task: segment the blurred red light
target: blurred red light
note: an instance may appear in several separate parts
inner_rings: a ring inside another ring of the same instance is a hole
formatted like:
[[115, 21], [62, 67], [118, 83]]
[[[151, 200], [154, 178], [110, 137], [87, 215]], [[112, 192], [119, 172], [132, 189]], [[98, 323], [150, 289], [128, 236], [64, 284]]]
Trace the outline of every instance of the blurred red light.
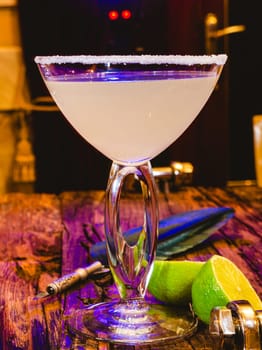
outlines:
[[124, 10], [121, 12], [121, 14], [122, 18], [126, 20], [130, 19], [132, 15], [130, 10], [126, 10], [128, 9]]
[[118, 11], [114, 10], [112, 10], [108, 12], [108, 15], [109, 19], [113, 21], [113, 20], [117, 20], [119, 16], [119, 15]]

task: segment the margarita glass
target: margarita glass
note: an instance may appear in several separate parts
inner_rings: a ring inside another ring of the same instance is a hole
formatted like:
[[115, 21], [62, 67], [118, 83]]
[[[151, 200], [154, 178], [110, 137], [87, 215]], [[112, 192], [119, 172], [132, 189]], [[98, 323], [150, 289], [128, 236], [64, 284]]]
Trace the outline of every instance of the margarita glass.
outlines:
[[[154, 343], [185, 336], [192, 334], [196, 327], [196, 320], [190, 311], [182, 313], [161, 305], [149, 303], [144, 299], [155, 255], [158, 231], [158, 212], [156, 188], [151, 168], [150, 160], [174, 142], [194, 120], [208, 99], [216, 84], [227, 58], [226, 55], [198, 56], [161, 55], [121, 56], [78, 56], [39, 56], [34, 59], [54, 100], [66, 118], [83, 138], [112, 160], [112, 164], [105, 196], [105, 228], [108, 262], [120, 296], [119, 300], [97, 304], [76, 311], [69, 319], [70, 330], [84, 336], [99, 339], [107, 342], [129, 344]], [[144, 225], [136, 242], [132, 245], [126, 241], [121, 229], [120, 204], [122, 187], [128, 175], [134, 176], [140, 182], [144, 203]]]

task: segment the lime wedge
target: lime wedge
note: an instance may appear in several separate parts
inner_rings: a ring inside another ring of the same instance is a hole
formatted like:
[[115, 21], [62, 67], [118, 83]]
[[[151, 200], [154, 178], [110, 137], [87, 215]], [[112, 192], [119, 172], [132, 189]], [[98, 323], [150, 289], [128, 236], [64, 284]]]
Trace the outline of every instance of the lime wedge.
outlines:
[[213, 308], [217, 306], [225, 306], [228, 302], [236, 300], [247, 300], [256, 311], [262, 309], [262, 303], [258, 295], [246, 277], [238, 267], [233, 262], [226, 258], [218, 255], [214, 255], [203, 266], [195, 278], [192, 285], [192, 303], [193, 309], [197, 316], [204, 322], [208, 324], [210, 319], [210, 313]]
[[205, 262], [191, 261], [159, 260], [155, 260], [154, 262], [152, 274], [148, 286], [148, 290], [156, 299], [165, 303], [172, 304], [180, 305], [187, 304], [191, 301], [191, 289], [193, 281], [196, 276]]

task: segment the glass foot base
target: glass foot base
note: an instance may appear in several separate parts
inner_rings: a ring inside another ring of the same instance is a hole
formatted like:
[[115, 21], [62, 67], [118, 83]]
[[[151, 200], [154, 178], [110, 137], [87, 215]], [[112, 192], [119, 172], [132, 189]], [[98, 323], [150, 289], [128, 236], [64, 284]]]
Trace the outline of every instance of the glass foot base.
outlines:
[[194, 316], [189, 308], [180, 308], [155, 304], [147, 304], [145, 301], [138, 299], [127, 301], [116, 301], [97, 304], [92, 306], [77, 310], [67, 319], [67, 328], [70, 333], [83, 339], [94, 339], [110, 343], [119, 344], [134, 345], [143, 343], [146, 344], [154, 344], [176, 339], [182, 339], [191, 336], [197, 328], [197, 320]]

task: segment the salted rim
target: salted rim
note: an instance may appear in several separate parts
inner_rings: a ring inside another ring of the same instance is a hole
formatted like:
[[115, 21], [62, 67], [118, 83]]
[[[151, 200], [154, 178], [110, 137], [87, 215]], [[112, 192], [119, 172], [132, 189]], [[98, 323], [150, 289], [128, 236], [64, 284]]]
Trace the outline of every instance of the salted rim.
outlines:
[[38, 64], [63, 64], [70, 63], [93, 64], [123, 64], [127, 63], [140, 64], [167, 64], [190, 65], [198, 64], [202, 65], [209, 64], [224, 65], [227, 59], [227, 54], [220, 54], [218, 55], [107, 55], [103, 56], [83, 55], [62, 56], [58, 55], [50, 56], [36, 56], [34, 60]]

